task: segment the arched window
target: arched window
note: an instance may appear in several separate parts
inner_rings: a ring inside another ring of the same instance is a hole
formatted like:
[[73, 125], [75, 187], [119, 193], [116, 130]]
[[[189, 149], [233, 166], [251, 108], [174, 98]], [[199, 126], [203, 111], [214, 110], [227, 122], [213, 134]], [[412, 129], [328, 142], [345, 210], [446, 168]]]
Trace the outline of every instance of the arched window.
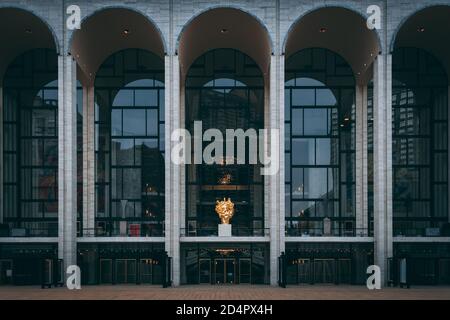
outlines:
[[95, 80], [95, 121], [96, 143], [95, 147], [96, 163], [96, 235], [121, 236], [162, 236], [164, 225], [164, 192], [165, 188], [164, 175], [164, 65], [163, 60], [150, 52], [138, 49], [128, 49], [113, 54], [100, 67]]
[[286, 64], [285, 105], [285, 144], [286, 228], [289, 236], [311, 235], [316, 236], [352, 236], [355, 232], [355, 80], [350, 66], [340, 56], [328, 50], [319, 48], [302, 50], [288, 58]]
[[3, 111], [3, 179], [4, 219], [10, 230], [10, 236], [57, 236], [58, 224], [58, 192], [57, 188], [58, 152], [58, 93], [57, 70], [57, 56], [55, 50], [45, 49], [34, 49], [21, 55], [14, 60], [7, 70], [4, 78]]
[[[194, 121], [202, 121], [203, 132], [212, 128], [219, 129], [225, 138], [225, 129], [262, 129], [264, 125], [264, 79], [260, 70], [252, 59], [239, 51], [232, 49], [217, 49], [208, 52], [197, 59], [190, 68], [186, 80], [186, 127], [189, 132], [194, 133]], [[262, 236], [264, 228], [263, 187], [263, 177], [260, 173], [260, 165], [248, 164], [248, 139], [246, 139], [247, 164], [224, 164], [230, 161], [224, 159], [223, 164], [215, 164], [187, 165], [186, 216], [187, 235], [203, 236], [216, 235], [220, 221], [215, 211], [216, 201], [230, 198], [235, 205], [235, 214], [231, 221], [233, 236]], [[203, 148], [210, 143], [204, 142]], [[227, 146], [224, 142], [224, 153]]]
[[430, 228], [440, 228], [448, 219], [448, 83], [446, 73], [438, 61], [430, 54], [423, 50], [414, 48], [398, 48], [393, 55], [392, 127], [393, 153], [393, 197], [394, 235], [425, 236]]

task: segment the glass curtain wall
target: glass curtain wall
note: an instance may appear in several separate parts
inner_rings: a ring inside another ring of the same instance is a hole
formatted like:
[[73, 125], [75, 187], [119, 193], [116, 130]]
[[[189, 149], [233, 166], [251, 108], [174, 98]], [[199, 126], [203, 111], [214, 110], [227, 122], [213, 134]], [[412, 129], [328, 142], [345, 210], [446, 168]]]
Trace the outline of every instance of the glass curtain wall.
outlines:
[[286, 64], [285, 105], [285, 146], [286, 228], [288, 236], [355, 236], [355, 81], [351, 68], [340, 56], [326, 49], [315, 48], [302, 50], [288, 58]]
[[438, 61], [430, 54], [423, 50], [414, 48], [398, 48], [393, 55], [392, 129], [393, 151], [393, 197], [394, 235], [413, 236], [440, 236], [442, 226], [448, 221], [448, 86], [447, 75]]
[[3, 201], [4, 219], [7, 229], [2, 231], [7, 236], [57, 236], [58, 224], [58, 175], [58, 92], [57, 69], [57, 55], [54, 50], [46, 49], [34, 49], [17, 57], [8, 68], [4, 77], [3, 112], [3, 173], [4, 181]]
[[164, 193], [165, 189], [164, 174], [164, 149], [165, 145], [164, 124], [164, 61], [154, 54], [140, 49], [127, 49], [111, 55], [100, 67], [95, 80], [95, 124], [96, 142], [95, 146], [96, 166], [96, 236], [164, 236]]
[[[225, 129], [262, 129], [264, 125], [264, 78], [259, 68], [251, 58], [236, 50], [230, 49], [215, 49], [198, 58], [190, 68], [186, 80], [186, 128], [193, 134], [195, 121], [202, 121], [203, 132], [212, 128], [218, 129], [225, 138]], [[260, 174], [260, 164], [248, 164], [249, 154], [249, 139], [246, 139], [246, 164], [230, 164], [230, 159], [218, 159], [219, 164], [187, 165], [187, 184], [186, 197], [187, 201], [185, 235], [190, 236], [206, 236], [217, 235], [219, 219], [215, 211], [216, 201], [230, 198], [235, 205], [235, 214], [231, 221], [233, 236], [264, 236], [263, 178]], [[203, 142], [204, 149], [210, 142]], [[224, 154], [226, 149], [225, 141], [223, 146]]]

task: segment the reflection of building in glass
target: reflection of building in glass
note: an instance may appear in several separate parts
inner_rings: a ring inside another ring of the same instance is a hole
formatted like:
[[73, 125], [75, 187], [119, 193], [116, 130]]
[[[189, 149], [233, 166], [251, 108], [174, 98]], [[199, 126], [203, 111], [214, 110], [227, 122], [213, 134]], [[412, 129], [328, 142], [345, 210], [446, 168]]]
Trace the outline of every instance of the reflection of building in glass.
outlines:
[[[220, 130], [225, 138], [227, 129], [252, 129], [257, 130], [262, 127], [263, 112], [262, 108], [263, 100], [263, 82], [260, 72], [255, 63], [247, 56], [235, 50], [224, 49], [210, 51], [196, 60], [186, 77], [186, 100], [187, 110], [186, 127], [193, 132], [194, 126], [194, 121], [202, 121], [203, 131], [213, 128]], [[228, 159], [224, 159], [225, 164], [207, 165], [190, 165], [186, 167], [188, 171], [187, 208], [186, 230], [188, 234], [197, 235], [217, 235], [219, 220], [215, 212], [216, 201], [225, 198], [231, 198], [235, 205], [236, 212], [233, 220], [233, 233], [237, 236], [263, 235], [263, 199], [262, 178], [259, 174], [259, 167], [255, 165], [238, 165], [234, 159], [235, 165], [226, 164]], [[246, 158], [249, 159], [249, 139], [246, 139]], [[220, 183], [225, 176], [231, 178], [229, 183]], [[224, 140], [223, 149], [225, 155], [227, 144]], [[205, 61], [215, 61], [209, 65]], [[221, 74], [218, 79], [216, 73]]]
[[[287, 234], [322, 235], [324, 230], [324, 218], [330, 218], [333, 223], [333, 234], [353, 233], [355, 224], [354, 199], [354, 147], [351, 142], [354, 138], [354, 90], [352, 86], [353, 76], [349, 66], [338, 56], [331, 51], [316, 49], [308, 49], [295, 54], [289, 58], [287, 64], [286, 95], [287, 107], [285, 117], [287, 129], [286, 157], [292, 165], [286, 185], [292, 189], [292, 202], [286, 204], [291, 213], [287, 223]], [[334, 76], [347, 77], [349, 85], [328, 85]], [[302, 65], [301, 69], [296, 69], [294, 65]], [[335, 74], [338, 65], [341, 73]]]

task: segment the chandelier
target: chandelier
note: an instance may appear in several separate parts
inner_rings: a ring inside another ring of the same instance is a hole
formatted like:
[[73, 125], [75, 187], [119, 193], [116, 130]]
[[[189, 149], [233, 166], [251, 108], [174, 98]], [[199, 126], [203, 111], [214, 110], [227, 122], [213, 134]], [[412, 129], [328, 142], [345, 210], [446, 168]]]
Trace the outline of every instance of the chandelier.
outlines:
[[222, 185], [227, 185], [231, 184], [232, 177], [230, 173], [227, 173], [225, 174], [221, 177], [218, 179], [218, 183]]

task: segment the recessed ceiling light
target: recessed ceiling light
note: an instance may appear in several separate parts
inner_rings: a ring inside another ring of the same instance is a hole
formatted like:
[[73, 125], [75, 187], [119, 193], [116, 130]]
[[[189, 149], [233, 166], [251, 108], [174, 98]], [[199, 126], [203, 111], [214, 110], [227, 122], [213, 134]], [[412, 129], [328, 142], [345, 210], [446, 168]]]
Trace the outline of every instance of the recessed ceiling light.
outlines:
[[26, 28], [28, 29], [25, 29], [25, 32], [28, 34], [32, 34], [32, 30], [30, 28]]
[[123, 32], [124, 35], [129, 35], [130, 34], [130, 30], [128, 29], [124, 29]]
[[421, 33], [425, 32], [425, 27], [421, 26], [420, 25], [417, 29], [418, 32]]
[[329, 30], [327, 28], [323, 27], [319, 29], [319, 32], [321, 33], [325, 33]]
[[220, 30], [220, 33], [222, 34], [226, 34], [230, 31], [228, 29], [224, 28]]

